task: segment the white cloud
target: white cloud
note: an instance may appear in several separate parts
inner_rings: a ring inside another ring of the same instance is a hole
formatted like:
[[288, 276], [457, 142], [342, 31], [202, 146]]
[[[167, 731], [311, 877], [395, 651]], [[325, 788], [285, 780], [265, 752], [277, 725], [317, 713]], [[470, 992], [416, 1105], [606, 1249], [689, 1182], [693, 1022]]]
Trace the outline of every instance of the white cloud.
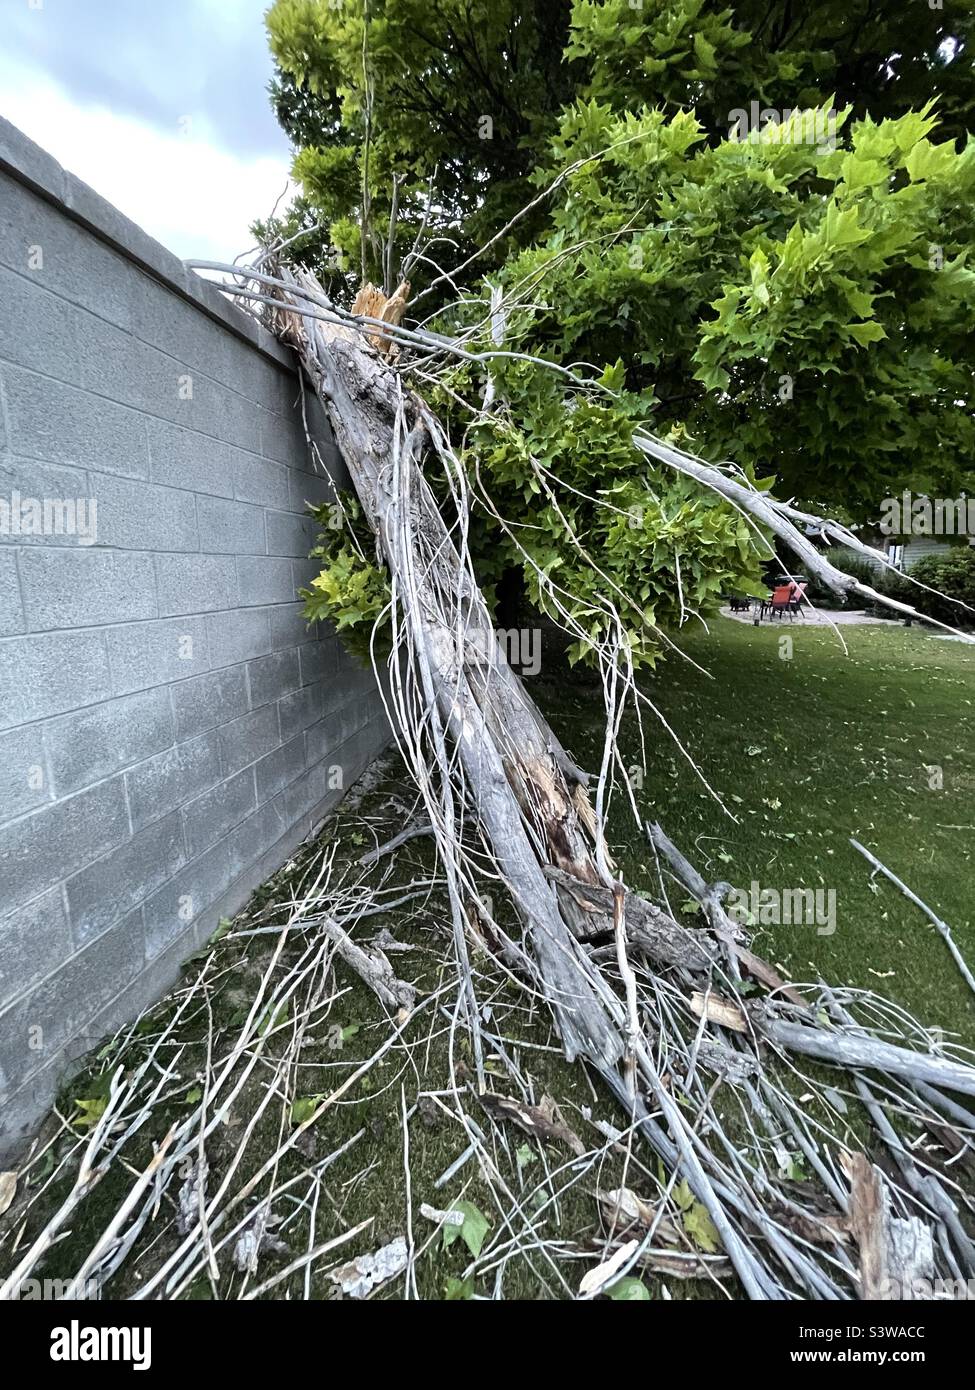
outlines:
[[247, 226], [268, 213], [288, 183], [288, 157], [243, 158], [222, 149], [198, 119], [185, 118], [182, 129], [166, 132], [128, 116], [118, 115], [103, 107], [76, 104], [48, 77], [16, 66], [9, 60], [0, 62], [0, 113], [163, 245], [180, 257], [229, 261], [252, 245]]

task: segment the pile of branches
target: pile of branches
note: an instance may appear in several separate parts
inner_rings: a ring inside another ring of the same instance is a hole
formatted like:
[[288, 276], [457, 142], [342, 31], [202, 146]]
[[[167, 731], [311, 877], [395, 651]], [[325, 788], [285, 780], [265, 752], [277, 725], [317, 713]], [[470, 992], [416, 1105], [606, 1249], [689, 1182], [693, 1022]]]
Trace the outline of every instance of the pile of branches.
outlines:
[[[975, 1117], [960, 1098], [975, 1095], [972, 1055], [943, 1045], [891, 1003], [816, 982], [806, 989], [787, 984], [750, 949], [741, 928], [658, 825], [646, 828], [660, 859], [702, 906], [708, 927], [690, 932], [666, 908], [623, 885], [608, 854], [603, 828], [613, 790], [621, 787], [640, 816], [616, 740], [624, 710], [649, 707], [629, 662], [622, 614], [627, 600], [608, 585], [603, 600], [613, 636], [595, 650], [605, 697], [606, 726], [601, 767], [593, 778], [576, 766], [504, 658], [474, 572], [467, 536], [473, 496], [504, 526], [481, 479], [470, 478], [445, 429], [417, 387], [455, 360], [476, 357], [490, 378], [480, 410], [491, 409], [490, 366], [503, 347], [473, 353], [469, 342], [401, 326], [403, 285], [394, 317], [346, 313], [330, 301], [310, 273], [265, 260], [265, 270], [237, 276], [233, 293], [262, 307], [266, 320], [297, 352], [302, 370], [325, 407], [391, 584], [393, 651], [385, 675], [399, 745], [423, 799], [449, 891], [459, 980], [480, 1083], [484, 1083], [478, 1005], [467, 953], [472, 930], [486, 931], [513, 977], [548, 1001], [567, 1056], [594, 1068], [674, 1182], [685, 1181], [704, 1206], [744, 1293], [755, 1299], [876, 1297], [975, 1277], [975, 1246], [968, 1232], [973, 1209], [954, 1160], [970, 1157]], [[646, 455], [711, 489], [750, 519], [758, 535], [774, 534], [832, 591], [886, 601], [862, 580], [837, 570], [808, 537], [811, 529], [862, 553], [870, 549], [839, 524], [815, 518], [755, 488], [735, 465], [716, 466], [636, 428], [633, 443]], [[842, 1146], [830, 1121], [840, 1080], [858, 1097], [888, 1160], [883, 1167]], [[773, 1078], [801, 1055], [827, 1063], [832, 1079], [796, 1096]], [[767, 1160], [784, 1142], [803, 1153], [816, 1180], [799, 1192]], [[513, 903], [522, 932], [505, 932], [484, 895], [485, 882]], [[573, 638], [586, 637], [572, 615], [572, 596], [545, 579], [547, 593]], [[952, 1160], [942, 1165], [917, 1143], [918, 1132], [940, 1136]], [[718, 1090], [736, 1103], [736, 1127], [718, 1119], [712, 1102]], [[438, 502], [428, 478], [436, 470], [448, 502]], [[568, 372], [571, 392], [598, 389]], [[653, 1222], [628, 1258], [653, 1238]]]

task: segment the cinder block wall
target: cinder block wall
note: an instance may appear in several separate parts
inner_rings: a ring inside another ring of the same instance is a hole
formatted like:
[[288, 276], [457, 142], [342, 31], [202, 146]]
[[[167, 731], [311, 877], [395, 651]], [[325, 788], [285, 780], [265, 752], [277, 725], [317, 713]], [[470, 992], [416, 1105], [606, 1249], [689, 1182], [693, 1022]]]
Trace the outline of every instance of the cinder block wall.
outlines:
[[[375, 679], [345, 655], [335, 635], [306, 627], [296, 593], [316, 571], [306, 558], [315, 531], [304, 504], [328, 499], [343, 470], [323, 413], [311, 396], [304, 403], [328, 475], [308, 456], [294, 362], [267, 333], [8, 124], [0, 121], [0, 1149], [10, 1152], [50, 1101], [70, 1061], [168, 986], [182, 960], [282, 862], [389, 739]], [[74, 534], [64, 530], [64, 502], [94, 503], [94, 541], [77, 526], [93, 514], [76, 508]], [[49, 507], [47, 534], [30, 532], [33, 501]]]

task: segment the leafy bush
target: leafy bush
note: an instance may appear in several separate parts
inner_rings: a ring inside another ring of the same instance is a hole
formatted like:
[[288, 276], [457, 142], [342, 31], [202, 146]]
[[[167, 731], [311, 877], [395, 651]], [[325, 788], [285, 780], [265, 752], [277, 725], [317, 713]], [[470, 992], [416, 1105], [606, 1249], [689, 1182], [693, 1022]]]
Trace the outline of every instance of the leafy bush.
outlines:
[[904, 589], [910, 592], [909, 600], [920, 612], [941, 622], [964, 628], [975, 626], [975, 612], [970, 612], [947, 600], [953, 599], [975, 610], [975, 548], [958, 545], [945, 554], [923, 556], [909, 570], [910, 576], [938, 592], [932, 595], [912, 585], [904, 584]]

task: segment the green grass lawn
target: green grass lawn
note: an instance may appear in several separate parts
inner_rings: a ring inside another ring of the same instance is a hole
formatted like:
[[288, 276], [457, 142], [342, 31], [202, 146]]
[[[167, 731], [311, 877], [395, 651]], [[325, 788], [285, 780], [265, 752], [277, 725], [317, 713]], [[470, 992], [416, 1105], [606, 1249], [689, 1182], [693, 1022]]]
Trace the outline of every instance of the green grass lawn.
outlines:
[[[701, 785], [666, 731], [650, 715], [646, 722], [649, 764], [640, 802], [646, 817], [655, 817], [709, 880], [724, 879], [746, 890], [754, 879], [763, 887], [835, 889], [836, 933], [820, 936], [814, 926], [758, 927], [754, 948], [782, 965], [791, 977], [872, 987], [907, 1005], [923, 1023], [959, 1033], [968, 1044], [975, 1042], [975, 1002], [933, 926], [886, 880], [871, 883], [869, 864], [848, 844], [854, 834], [948, 922], [966, 959], [975, 964], [975, 930], [971, 878], [975, 831], [975, 648], [900, 626], [843, 627], [847, 655], [831, 630], [791, 624], [758, 628], [721, 617], [680, 637], [680, 647], [711, 676], [672, 655], [642, 686], [737, 820], [731, 819]], [[545, 665], [531, 689], [582, 766], [595, 769], [602, 735], [597, 688], [573, 688]], [[654, 889], [656, 867], [620, 799], [612, 840], [628, 884]], [[635, 730], [623, 733], [627, 763], [639, 761]], [[791, 657], [780, 640], [792, 638]]]

